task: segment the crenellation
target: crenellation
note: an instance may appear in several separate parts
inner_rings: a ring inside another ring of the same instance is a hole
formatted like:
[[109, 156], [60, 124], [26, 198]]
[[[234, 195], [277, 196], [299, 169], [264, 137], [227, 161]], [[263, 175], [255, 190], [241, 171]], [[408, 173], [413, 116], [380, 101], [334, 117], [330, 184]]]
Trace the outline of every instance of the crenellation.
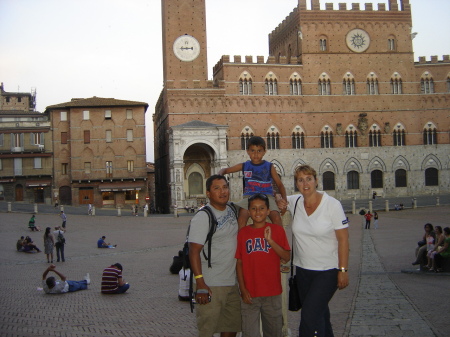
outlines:
[[389, 4], [388, 2], [389, 7], [389, 11], [398, 11], [398, 7], [397, 0], [389, 0]]
[[257, 56], [257, 63], [259, 64], [263, 64], [264, 62], [264, 56]]
[[245, 63], [247, 63], [252, 64], [253, 62], [253, 56], [249, 55], [251, 56], [246, 55], [248, 56], [245, 56]]
[[386, 5], [383, 3], [378, 3], [378, 11], [386, 11]]
[[443, 62], [446, 63], [450, 63], [450, 55], [443, 55]]
[[365, 11], [373, 11], [373, 4], [371, 3], [365, 3]]
[[438, 56], [436, 55], [432, 55], [431, 58], [431, 63], [437, 63], [438, 61]]
[[358, 3], [352, 3], [352, 8], [351, 10], [355, 11], [359, 11], [360, 9], [360, 4]]
[[285, 56], [280, 56], [279, 63], [280, 64], [287, 64], [287, 57]]
[[266, 63], [269, 64], [276, 64], [276, 61], [275, 56], [269, 56]]
[[241, 55], [234, 55], [234, 63], [241, 63]]
[[326, 6], [326, 10], [333, 10], [333, 3], [327, 3], [325, 4]]
[[320, 0], [311, 0], [311, 10], [320, 10]]
[[347, 3], [339, 3], [339, 10], [342, 11], [346, 11], [347, 9]]

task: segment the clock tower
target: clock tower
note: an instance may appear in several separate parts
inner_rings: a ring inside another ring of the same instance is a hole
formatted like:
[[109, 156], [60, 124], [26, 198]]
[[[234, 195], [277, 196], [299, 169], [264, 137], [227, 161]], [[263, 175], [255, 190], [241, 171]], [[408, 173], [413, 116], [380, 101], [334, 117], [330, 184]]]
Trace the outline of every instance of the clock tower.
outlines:
[[205, 87], [207, 79], [207, 56], [205, 0], [162, 0], [162, 26], [164, 85], [167, 88], [171, 88], [176, 89]]

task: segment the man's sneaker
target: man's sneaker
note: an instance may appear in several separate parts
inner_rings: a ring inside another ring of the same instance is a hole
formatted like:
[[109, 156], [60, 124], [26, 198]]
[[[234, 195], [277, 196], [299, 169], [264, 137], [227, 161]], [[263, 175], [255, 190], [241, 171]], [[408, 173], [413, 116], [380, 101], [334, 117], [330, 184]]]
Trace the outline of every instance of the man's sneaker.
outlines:
[[87, 282], [88, 286], [90, 283], [90, 278], [89, 273], [87, 273], [84, 278]]

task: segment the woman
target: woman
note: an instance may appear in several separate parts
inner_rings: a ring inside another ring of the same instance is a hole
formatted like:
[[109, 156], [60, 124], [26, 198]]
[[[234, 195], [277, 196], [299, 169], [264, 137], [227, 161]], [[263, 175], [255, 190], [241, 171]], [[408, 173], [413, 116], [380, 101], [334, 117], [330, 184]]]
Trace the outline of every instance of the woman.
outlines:
[[440, 247], [441, 248], [444, 244], [445, 236], [443, 233], [442, 227], [440, 226], [435, 226], [436, 242], [432, 250], [429, 251], [427, 255], [428, 259], [428, 263], [426, 267], [431, 270], [436, 270], [434, 257]]
[[[348, 268], [349, 247], [348, 232], [348, 222], [340, 202], [326, 193], [316, 190], [318, 183], [316, 171], [308, 165], [302, 165], [295, 170], [295, 182], [302, 196], [294, 195], [288, 197], [288, 208], [293, 215], [295, 207], [296, 209], [292, 224], [294, 257], [298, 286], [302, 305], [299, 335], [303, 337], [318, 336], [333, 336], [328, 304], [337, 288], [343, 289], [349, 285]], [[284, 206], [281, 200], [279, 207]]]
[[443, 231], [444, 231], [445, 238], [443, 247], [439, 249], [434, 257], [435, 261], [435, 270], [433, 270], [437, 273], [443, 271], [442, 267], [443, 259], [445, 258], [449, 258], [450, 256], [450, 229], [449, 227], [445, 227]]
[[[47, 262], [49, 263], [53, 263], [53, 257], [54, 239], [53, 235], [51, 232], [51, 227], [47, 227], [44, 234], [44, 247], [45, 253], [47, 256]], [[51, 260], [50, 262], [50, 258], [51, 256]]]
[[377, 229], [378, 229], [378, 213], [376, 212], [374, 212], [374, 228]]

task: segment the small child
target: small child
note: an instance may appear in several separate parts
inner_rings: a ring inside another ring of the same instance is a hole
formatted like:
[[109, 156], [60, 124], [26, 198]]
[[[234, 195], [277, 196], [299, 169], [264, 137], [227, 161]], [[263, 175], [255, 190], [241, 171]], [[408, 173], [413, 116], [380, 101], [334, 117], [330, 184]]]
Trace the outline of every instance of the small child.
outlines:
[[246, 198], [256, 193], [262, 193], [269, 197], [269, 203], [271, 211], [269, 217], [272, 223], [282, 225], [282, 220], [275, 201], [272, 185], [272, 181], [275, 183], [282, 197], [287, 203], [286, 190], [278, 175], [274, 166], [269, 162], [262, 160], [266, 152], [266, 147], [264, 139], [258, 136], [252, 136], [248, 142], [248, 146], [247, 153], [250, 158], [250, 160], [228, 168], [221, 169], [218, 174], [221, 175], [242, 171], [244, 176], [244, 184], [243, 191], [244, 199], [237, 204], [240, 208], [238, 220], [239, 228], [240, 229], [247, 225], [249, 217], [248, 207]]
[[259, 193], [251, 196], [248, 200], [248, 207], [253, 224], [242, 228], [238, 233], [238, 241], [235, 257], [237, 261], [236, 268], [238, 281], [243, 302], [241, 308], [243, 337], [260, 336], [260, 316], [262, 319], [263, 336], [281, 337], [283, 324], [282, 313], [282, 289], [280, 267], [280, 260], [286, 262], [290, 261], [290, 247], [283, 227], [275, 224], [266, 223], [266, 218], [270, 212], [268, 196]]

